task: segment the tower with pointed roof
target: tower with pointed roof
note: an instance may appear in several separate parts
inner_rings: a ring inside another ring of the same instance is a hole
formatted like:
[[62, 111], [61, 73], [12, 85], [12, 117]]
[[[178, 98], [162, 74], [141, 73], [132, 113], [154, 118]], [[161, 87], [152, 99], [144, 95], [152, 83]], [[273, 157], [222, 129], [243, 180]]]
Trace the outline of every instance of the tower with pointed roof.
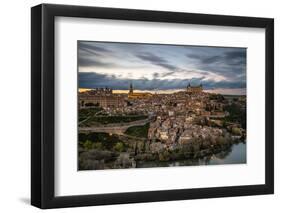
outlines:
[[133, 94], [133, 87], [132, 83], [130, 83], [129, 92], [131, 94]]

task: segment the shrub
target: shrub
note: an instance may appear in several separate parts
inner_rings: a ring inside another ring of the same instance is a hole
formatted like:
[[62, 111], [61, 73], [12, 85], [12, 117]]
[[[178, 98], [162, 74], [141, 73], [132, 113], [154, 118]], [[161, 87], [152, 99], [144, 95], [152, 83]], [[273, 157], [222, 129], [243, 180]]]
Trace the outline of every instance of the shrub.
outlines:
[[170, 157], [170, 153], [166, 150], [163, 152], [159, 153], [159, 161], [169, 161]]
[[103, 149], [103, 144], [100, 142], [96, 142], [98, 143], [93, 143], [92, 145], [92, 149], [96, 149], [99, 150]]
[[92, 149], [93, 145], [93, 142], [89, 140], [86, 140], [83, 145], [84, 149], [88, 150]]
[[116, 145], [114, 146], [114, 150], [120, 152], [122, 152], [124, 149], [124, 144], [121, 142], [120, 142], [116, 143]]
[[232, 128], [232, 133], [235, 135], [241, 135], [242, 134], [240, 129], [236, 127]]

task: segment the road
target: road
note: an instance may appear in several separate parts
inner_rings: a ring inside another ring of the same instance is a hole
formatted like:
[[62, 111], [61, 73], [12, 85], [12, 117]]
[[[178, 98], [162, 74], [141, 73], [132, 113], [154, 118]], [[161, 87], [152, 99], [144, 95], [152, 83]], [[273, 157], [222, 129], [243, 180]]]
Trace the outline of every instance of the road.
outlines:
[[130, 127], [135, 126], [139, 126], [144, 125], [152, 120], [150, 118], [146, 118], [148, 119], [141, 120], [125, 123], [112, 124], [100, 126], [83, 127], [79, 127], [79, 132], [103, 132], [107, 133], [123, 135], [126, 130]]

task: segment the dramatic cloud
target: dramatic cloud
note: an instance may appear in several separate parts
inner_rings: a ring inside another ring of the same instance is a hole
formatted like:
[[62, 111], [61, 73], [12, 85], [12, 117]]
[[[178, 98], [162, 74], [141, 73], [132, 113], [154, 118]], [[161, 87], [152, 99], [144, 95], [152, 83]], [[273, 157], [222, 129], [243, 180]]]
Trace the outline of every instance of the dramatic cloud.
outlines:
[[[192, 78], [187, 80], [185, 79], [161, 80], [156, 78], [151, 80], [145, 78], [141, 79], [133, 79], [129, 78], [125, 79], [119, 78], [114, 75], [105, 75], [94, 73], [85, 73], [81, 72], [79, 75], [79, 88], [97, 88], [106, 87], [113, 88], [119, 90], [127, 90], [132, 81], [135, 89], [144, 90], [159, 90], [178, 89], [182, 89], [186, 88], [187, 84], [190, 83], [196, 85], [202, 84], [202, 78]], [[245, 88], [246, 84], [242, 82], [222, 82], [204, 81], [204, 88], [228, 88], [232, 89], [237, 88]]]
[[107, 49], [102, 47], [96, 46], [91, 42], [83, 42], [79, 41], [78, 43], [79, 49], [80, 51], [84, 51], [90, 54], [99, 55], [101, 54], [99, 53], [106, 53], [111, 52], [111, 51]]
[[141, 53], [143, 54], [138, 54], [135, 56], [146, 61], [148, 61], [157, 66], [159, 66], [165, 68], [169, 70], [175, 70], [179, 69], [177, 67], [173, 65], [168, 63], [168, 61], [162, 58], [151, 53]]
[[208, 50], [204, 53], [196, 54], [197, 53], [186, 54], [187, 59], [192, 59], [198, 69], [207, 70], [211, 72], [225, 76], [230, 81], [239, 81], [244, 84], [246, 83], [246, 48], [217, 48], [220, 49], [216, 52]]
[[112, 67], [115, 66], [111, 63], [106, 63], [99, 60], [94, 59], [85, 57], [80, 57], [80, 56], [78, 57], [79, 63], [79, 67], [87, 67], [91, 66], [98, 67]]
[[196, 59], [200, 61], [203, 64], [208, 64], [219, 63], [223, 63], [226, 65], [245, 65], [246, 61], [246, 49], [242, 48], [232, 48], [237, 50], [230, 51], [218, 52], [219, 55], [212, 55], [208, 53], [206, 54], [193, 54], [195, 53], [190, 54], [186, 54], [187, 57], [192, 59]]
[[139, 44], [133, 43], [94, 42], [88, 42], [78, 41], [78, 60], [79, 82], [79, 87], [89, 88], [104, 87], [110, 87], [114, 89], [127, 89], [129, 84], [132, 82], [136, 88], [149, 90], [158, 89], [178, 89], [186, 87], [187, 83], [197, 84], [202, 83], [205, 88], [246, 88], [246, 48], [237, 48], [190, 46], [168, 45]]

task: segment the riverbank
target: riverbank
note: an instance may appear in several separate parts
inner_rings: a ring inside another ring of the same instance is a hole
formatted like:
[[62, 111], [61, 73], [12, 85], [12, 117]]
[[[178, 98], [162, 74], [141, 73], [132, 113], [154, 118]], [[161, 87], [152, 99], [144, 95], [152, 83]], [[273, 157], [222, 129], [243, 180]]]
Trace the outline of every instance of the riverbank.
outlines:
[[[167, 146], [166, 144], [159, 142], [149, 142], [145, 140], [138, 140], [134, 138], [123, 136], [110, 135], [105, 133], [92, 133], [90, 134], [81, 134], [80, 139], [85, 141], [79, 143], [79, 170], [90, 170], [126, 168], [142, 168], [162, 166], [193, 165], [197, 165], [196, 161], [200, 163], [200, 159], [210, 159], [216, 155], [224, 156], [231, 152], [232, 145], [244, 143], [241, 139], [231, 137], [229, 134], [222, 137], [201, 139], [203, 138], [197, 138], [193, 141], [187, 144], [174, 144]], [[247, 156], [245, 151], [245, 157], [241, 158], [241, 163], [246, 163], [242, 160]], [[121, 141], [127, 141], [125, 143]]]
[[162, 162], [164, 161], [138, 161], [136, 167], [137, 168], [142, 168], [163, 167], [185, 166], [215, 165], [236, 164], [242, 164], [246, 163], [246, 143], [240, 142], [241, 143], [230, 145], [232, 146], [227, 149], [213, 154], [207, 155], [203, 157], [190, 159], [180, 160]]

